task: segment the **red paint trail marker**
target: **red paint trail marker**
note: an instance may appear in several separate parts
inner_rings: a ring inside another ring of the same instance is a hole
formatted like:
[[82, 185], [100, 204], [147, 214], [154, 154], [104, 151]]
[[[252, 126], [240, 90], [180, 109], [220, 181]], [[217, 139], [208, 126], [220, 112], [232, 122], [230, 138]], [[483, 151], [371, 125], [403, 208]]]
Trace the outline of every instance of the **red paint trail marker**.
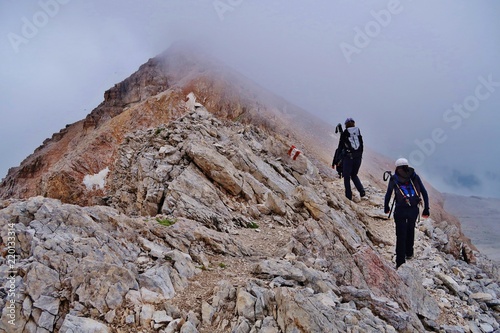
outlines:
[[289, 150], [288, 153], [288, 154], [291, 158], [293, 155], [293, 160], [297, 160], [295, 159], [300, 155], [301, 151], [296, 148], [296, 146], [292, 145]]

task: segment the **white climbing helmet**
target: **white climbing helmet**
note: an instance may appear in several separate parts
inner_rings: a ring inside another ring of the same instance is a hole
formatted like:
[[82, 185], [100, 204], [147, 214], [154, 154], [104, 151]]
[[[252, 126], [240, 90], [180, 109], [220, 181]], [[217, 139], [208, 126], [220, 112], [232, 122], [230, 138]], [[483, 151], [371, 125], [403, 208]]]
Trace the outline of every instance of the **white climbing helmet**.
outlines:
[[408, 164], [409, 164], [407, 159], [403, 158], [398, 158], [400, 159], [396, 160], [395, 165], [397, 167], [402, 166], [406, 166], [404, 165], [408, 166]]

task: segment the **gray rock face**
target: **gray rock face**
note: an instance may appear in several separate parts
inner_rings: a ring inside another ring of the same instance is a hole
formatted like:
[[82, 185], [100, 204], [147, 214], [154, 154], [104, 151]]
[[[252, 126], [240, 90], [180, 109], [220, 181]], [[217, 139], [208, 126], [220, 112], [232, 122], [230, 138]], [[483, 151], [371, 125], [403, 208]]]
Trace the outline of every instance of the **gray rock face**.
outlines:
[[94, 320], [89, 318], [85, 318], [77, 317], [71, 315], [67, 315], [59, 331], [59, 332], [64, 333], [78, 332], [87, 333], [108, 333], [112, 331], [105, 325]]
[[[61, 331], [73, 332], [77, 328], [82, 332], [110, 332], [112, 327], [125, 320], [121, 315], [131, 313], [140, 318], [144, 304], [153, 308], [171, 298], [178, 292], [188, 286], [188, 279], [199, 272], [189, 254], [190, 240], [196, 242], [197, 236], [215, 244], [224, 252], [240, 255], [244, 247], [224, 234], [216, 234], [216, 240], [212, 239], [213, 231], [207, 229], [197, 222], [180, 220], [168, 230], [155, 221], [130, 218], [111, 208], [102, 206], [84, 207], [62, 204], [57, 200], [37, 197], [24, 201], [17, 201], [0, 211], [0, 219], [2, 223], [1, 239], [7, 239], [9, 230], [17, 234], [29, 235], [29, 242], [25, 239], [22, 244], [23, 248], [16, 247], [16, 253], [21, 253], [11, 269], [6, 262], [1, 265], [2, 283], [6, 283], [9, 269], [16, 275], [14, 313], [16, 324], [14, 328], [9, 325], [10, 314], [8, 298], [2, 301], [2, 320], [0, 328], [7, 332], [22, 332], [30, 327], [52, 331], [59, 327]], [[182, 242], [166, 242], [173, 235]], [[106, 316], [107, 324], [99, 321]], [[145, 320], [133, 322], [145, 324]], [[96, 319], [83, 318], [90, 316]]]
[[481, 265], [472, 265], [443, 252], [453, 241], [454, 231], [443, 221], [424, 220], [416, 230], [415, 258], [395, 270], [392, 258], [394, 251], [394, 233], [392, 222], [381, 219], [383, 191], [367, 185], [368, 199], [353, 203], [343, 197], [342, 184], [323, 174], [304, 151], [295, 161], [286, 154], [291, 144], [287, 139], [247, 125], [223, 122], [213, 117], [202, 107], [195, 107], [190, 114], [162, 127], [130, 134], [119, 151], [104, 202], [110, 206], [80, 207], [41, 197], [1, 202], [0, 209], [0, 236], [3, 244], [11, 244], [13, 251], [5, 250], [0, 265], [1, 301], [0, 332], [221, 332], [264, 333], [300, 332], [423, 332], [495, 331], [499, 329], [500, 290], [496, 266], [478, 256]]

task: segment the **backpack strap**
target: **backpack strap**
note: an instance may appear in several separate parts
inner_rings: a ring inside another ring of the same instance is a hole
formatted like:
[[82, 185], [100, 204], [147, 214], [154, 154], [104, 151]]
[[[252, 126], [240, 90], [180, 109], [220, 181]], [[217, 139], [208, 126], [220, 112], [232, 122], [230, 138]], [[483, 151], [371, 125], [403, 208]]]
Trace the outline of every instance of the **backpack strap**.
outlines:
[[411, 177], [410, 176], [410, 181], [412, 185], [415, 190], [415, 192], [419, 200], [419, 201], [418, 205], [422, 205], [422, 201], [424, 200], [421, 199], [420, 188], [416, 186], [415, 185]]

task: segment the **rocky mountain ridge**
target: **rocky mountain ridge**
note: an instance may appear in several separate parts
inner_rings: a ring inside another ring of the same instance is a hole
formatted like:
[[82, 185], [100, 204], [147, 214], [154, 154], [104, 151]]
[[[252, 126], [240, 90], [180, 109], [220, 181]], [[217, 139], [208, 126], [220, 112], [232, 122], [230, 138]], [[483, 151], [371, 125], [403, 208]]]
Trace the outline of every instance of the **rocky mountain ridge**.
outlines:
[[[220, 119], [234, 121], [244, 124], [252, 124], [289, 138], [296, 145], [308, 150], [309, 158], [314, 161], [321, 172], [334, 176], [329, 166], [337, 139], [334, 135], [332, 126], [264, 89], [218, 61], [190, 46], [178, 43], [156, 57], [149, 60], [128, 78], [105, 92], [104, 101], [84, 119], [66, 127], [48, 139], [17, 167], [11, 168], [0, 184], [0, 198], [27, 198], [39, 195], [58, 199], [66, 203], [81, 205], [90, 205], [102, 202], [103, 191], [87, 191], [83, 180], [108, 168], [111, 178], [114, 172], [113, 166], [118, 156], [118, 150], [127, 135], [135, 131], [157, 127], [175, 120], [189, 112], [192, 102], [187, 103], [187, 96], [191, 93], [213, 114]], [[373, 152], [367, 144], [362, 172], [363, 177], [379, 187], [385, 186], [380, 175], [385, 171], [393, 169], [393, 162]], [[435, 220], [445, 220], [461, 229], [458, 220], [443, 209], [444, 197], [427, 183], [431, 198]], [[469, 240], [461, 235], [460, 239], [474, 249]], [[449, 251], [456, 251], [457, 247], [450, 247]]]
[[[12, 168], [0, 187], [0, 235], [4, 250], [0, 265], [1, 331], [12, 332], [328, 332], [492, 332], [499, 329], [499, 268], [478, 253], [463, 235], [457, 221], [442, 208], [443, 198], [429, 185], [432, 218], [420, 221], [417, 232], [416, 257], [396, 271], [394, 267], [394, 224], [382, 214], [383, 171], [392, 168], [392, 163], [367, 149], [362, 176], [369, 196], [350, 202], [343, 195], [343, 185], [329, 167], [335, 141], [331, 127], [208, 58], [202, 62], [196, 53], [177, 46], [144, 64], [137, 72], [105, 93], [105, 101], [83, 120], [68, 126], [43, 144], [17, 168]], [[293, 144], [302, 152], [296, 160], [286, 154]]]
[[[492, 332], [499, 329], [500, 292], [498, 268], [479, 254], [474, 265], [442, 251], [451, 245], [464, 247], [459, 253], [468, 254], [466, 245], [453, 243], [459, 236], [459, 230], [445, 221], [422, 220], [417, 230], [416, 257], [396, 271], [392, 259], [394, 243], [394, 225], [381, 213], [383, 190], [367, 184], [368, 199], [349, 201], [343, 197], [341, 182], [320, 172], [306, 150], [295, 160], [287, 156], [290, 140], [255, 126], [236, 123], [216, 118], [201, 105], [182, 117], [163, 126], [129, 134], [119, 149], [104, 201], [108, 206], [81, 207], [42, 197], [4, 200], [0, 213], [2, 240], [7, 240], [11, 229], [15, 234], [15, 311], [9, 310], [9, 293], [2, 294], [2, 319], [0, 329], [6, 332], [410, 332]], [[2, 285], [8, 285], [10, 267], [5, 257], [0, 268]], [[14, 314], [15, 327], [8, 322]]]

